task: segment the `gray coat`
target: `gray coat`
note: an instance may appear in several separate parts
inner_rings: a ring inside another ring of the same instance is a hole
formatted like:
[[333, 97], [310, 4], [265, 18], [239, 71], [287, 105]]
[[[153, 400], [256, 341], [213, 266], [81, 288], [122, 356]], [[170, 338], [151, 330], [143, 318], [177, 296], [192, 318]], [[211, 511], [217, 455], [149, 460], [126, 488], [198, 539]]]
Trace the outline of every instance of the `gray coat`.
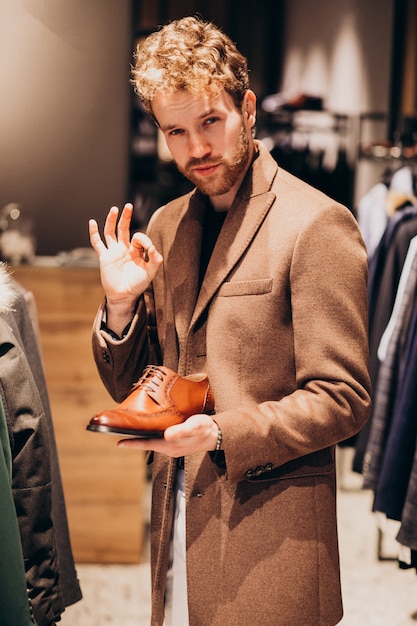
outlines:
[[[12, 458], [12, 491], [17, 514], [25, 566], [26, 582], [35, 617], [39, 626], [48, 626], [58, 620], [65, 608], [82, 597], [75, 569], [68, 531], [66, 510], [52, 420], [38, 342], [30, 315], [25, 291], [13, 281], [13, 299], [11, 307], [1, 307], [4, 285], [0, 285], [0, 392], [9, 433]], [[4, 278], [4, 268], [0, 268], [0, 280]]]

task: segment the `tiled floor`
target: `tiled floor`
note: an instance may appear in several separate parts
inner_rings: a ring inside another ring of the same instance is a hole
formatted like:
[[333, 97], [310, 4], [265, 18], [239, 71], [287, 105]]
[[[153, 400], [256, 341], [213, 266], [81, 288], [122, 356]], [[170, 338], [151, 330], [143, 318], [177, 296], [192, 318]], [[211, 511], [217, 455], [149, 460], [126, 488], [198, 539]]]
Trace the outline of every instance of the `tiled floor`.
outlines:
[[[344, 467], [339, 466], [339, 483], [338, 506], [342, 580], [344, 596], [345, 614], [340, 626], [417, 626], [417, 576], [415, 570], [400, 570], [395, 560], [378, 561], [376, 518], [371, 511], [372, 493], [360, 489], [360, 477], [349, 472], [349, 459], [342, 459]], [[148, 626], [150, 611], [150, 589], [148, 551], [146, 546], [142, 564], [130, 566], [108, 566], [78, 565], [78, 571], [84, 596], [82, 601], [65, 611], [59, 626]], [[384, 542], [381, 553], [385, 556], [394, 555], [395, 547], [393, 528], [389, 526], [384, 536]]]

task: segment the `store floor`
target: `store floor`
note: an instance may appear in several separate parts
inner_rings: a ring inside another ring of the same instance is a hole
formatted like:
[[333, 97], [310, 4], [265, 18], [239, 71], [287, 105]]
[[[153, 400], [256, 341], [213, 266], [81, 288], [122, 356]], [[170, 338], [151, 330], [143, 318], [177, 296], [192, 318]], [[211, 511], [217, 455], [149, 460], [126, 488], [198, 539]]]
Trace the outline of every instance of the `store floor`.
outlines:
[[[350, 472], [350, 449], [339, 451], [338, 472], [339, 476], [338, 509], [342, 580], [345, 611], [341, 626], [417, 626], [417, 571], [400, 569], [394, 557], [396, 553], [395, 526], [389, 524], [382, 536], [382, 543], [378, 549], [378, 535], [375, 516], [371, 511], [372, 493], [361, 489], [359, 476]], [[148, 626], [150, 613], [149, 553], [146, 544], [141, 564], [122, 566], [114, 565], [77, 565], [78, 572], [84, 596], [83, 600], [65, 611], [59, 626]], [[378, 554], [387, 559], [378, 560]]]

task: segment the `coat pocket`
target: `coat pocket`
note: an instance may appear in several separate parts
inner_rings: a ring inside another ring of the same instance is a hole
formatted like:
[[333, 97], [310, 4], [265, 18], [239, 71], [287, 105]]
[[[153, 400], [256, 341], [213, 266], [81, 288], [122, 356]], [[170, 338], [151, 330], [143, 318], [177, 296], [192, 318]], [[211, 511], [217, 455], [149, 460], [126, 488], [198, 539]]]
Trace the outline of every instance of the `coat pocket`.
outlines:
[[270, 277], [268, 278], [244, 281], [230, 281], [223, 284], [218, 293], [219, 297], [243, 296], [248, 295], [260, 295], [272, 292], [273, 279]]

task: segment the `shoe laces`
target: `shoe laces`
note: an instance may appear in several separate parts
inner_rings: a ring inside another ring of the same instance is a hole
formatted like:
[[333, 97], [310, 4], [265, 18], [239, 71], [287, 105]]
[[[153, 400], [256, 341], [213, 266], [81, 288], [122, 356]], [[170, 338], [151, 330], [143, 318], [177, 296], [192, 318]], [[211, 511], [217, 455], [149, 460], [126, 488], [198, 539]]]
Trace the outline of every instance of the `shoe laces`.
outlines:
[[133, 385], [132, 390], [142, 388], [147, 390], [153, 392], [159, 387], [161, 381], [163, 381], [167, 374], [158, 366], [152, 365], [148, 365], [144, 370], [141, 376], [137, 382]]

